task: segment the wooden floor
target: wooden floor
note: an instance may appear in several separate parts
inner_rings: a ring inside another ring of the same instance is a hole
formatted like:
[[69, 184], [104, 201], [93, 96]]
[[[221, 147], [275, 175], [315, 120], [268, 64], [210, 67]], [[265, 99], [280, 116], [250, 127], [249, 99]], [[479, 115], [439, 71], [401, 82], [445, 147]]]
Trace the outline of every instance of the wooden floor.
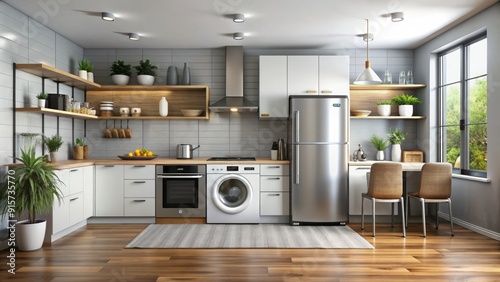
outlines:
[[16, 274], [12, 275], [7, 272], [7, 251], [0, 252], [0, 281], [59, 281], [63, 282], [78, 281], [222, 281], [422, 281], [500, 281], [500, 242], [456, 226], [455, 237], [449, 236], [449, 225], [443, 223], [437, 232], [430, 224], [427, 229], [427, 238], [422, 238], [421, 224], [413, 224], [408, 230], [407, 238], [402, 238], [400, 226], [393, 229], [388, 225], [377, 224], [377, 238], [371, 237], [371, 224], [361, 233], [359, 224], [350, 224], [351, 228], [359, 232], [369, 242], [374, 245], [375, 250], [335, 249], [154, 249], [124, 249], [125, 245], [137, 235], [147, 225], [89, 225], [37, 251], [31, 252], [16, 252]]

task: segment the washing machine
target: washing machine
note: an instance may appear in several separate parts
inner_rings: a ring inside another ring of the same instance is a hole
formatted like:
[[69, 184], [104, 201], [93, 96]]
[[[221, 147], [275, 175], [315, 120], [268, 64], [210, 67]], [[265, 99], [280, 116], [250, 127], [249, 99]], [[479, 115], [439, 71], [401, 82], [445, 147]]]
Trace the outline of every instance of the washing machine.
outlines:
[[260, 174], [259, 165], [239, 164], [215, 164], [213, 165], [207, 165], [207, 208], [206, 219], [207, 223], [244, 223], [246, 224], [259, 223], [260, 219], [260, 196], [259, 198], [260, 189], [259, 185], [260, 181]]

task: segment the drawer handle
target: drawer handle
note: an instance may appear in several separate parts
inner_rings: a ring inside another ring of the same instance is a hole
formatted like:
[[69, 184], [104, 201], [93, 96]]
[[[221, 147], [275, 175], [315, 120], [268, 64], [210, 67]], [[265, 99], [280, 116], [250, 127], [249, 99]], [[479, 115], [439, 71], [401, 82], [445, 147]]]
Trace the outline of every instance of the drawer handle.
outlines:
[[321, 93], [330, 94], [334, 92], [330, 90], [322, 90]]
[[268, 196], [280, 196], [279, 192], [278, 194], [268, 194]]
[[135, 181], [132, 183], [141, 184], [146, 183], [146, 181]]
[[279, 177], [275, 177], [277, 178], [266, 178], [269, 180], [278, 180], [282, 179]]
[[141, 168], [142, 167], [146, 167], [146, 165], [134, 165], [133, 167]]
[[358, 167], [360, 168], [356, 168], [356, 170], [369, 170], [372, 168], [370, 167]]
[[71, 169], [70, 172], [74, 172], [79, 170], [78, 169]]
[[132, 200], [135, 202], [145, 202], [147, 201], [143, 199], [141, 200]]
[[315, 90], [307, 90], [306, 93], [309, 94], [315, 94], [318, 92]]
[[78, 197], [74, 198], [71, 198], [70, 201], [73, 201], [78, 199]]
[[280, 168], [280, 166], [268, 166], [268, 168], [272, 169], [276, 168]]
[[114, 165], [104, 165], [104, 167], [114, 167]]

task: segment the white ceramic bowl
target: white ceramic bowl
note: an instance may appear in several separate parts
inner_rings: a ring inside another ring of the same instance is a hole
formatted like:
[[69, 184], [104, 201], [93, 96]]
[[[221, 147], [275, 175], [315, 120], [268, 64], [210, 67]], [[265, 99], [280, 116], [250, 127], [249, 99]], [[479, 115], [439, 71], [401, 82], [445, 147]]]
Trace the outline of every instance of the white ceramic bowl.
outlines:
[[141, 85], [153, 85], [155, 77], [150, 75], [138, 75], [137, 78], [138, 83]]
[[352, 110], [351, 113], [352, 116], [357, 116], [364, 117], [368, 116], [371, 112], [372, 111], [366, 110]]
[[117, 75], [112, 75], [111, 77], [114, 84], [119, 85], [127, 85], [129, 81], [130, 77], [126, 75], [119, 74]]
[[183, 109], [185, 110], [181, 110], [181, 111], [183, 115], [184, 116], [191, 117], [195, 117], [201, 115], [202, 111], [203, 110], [189, 109]]

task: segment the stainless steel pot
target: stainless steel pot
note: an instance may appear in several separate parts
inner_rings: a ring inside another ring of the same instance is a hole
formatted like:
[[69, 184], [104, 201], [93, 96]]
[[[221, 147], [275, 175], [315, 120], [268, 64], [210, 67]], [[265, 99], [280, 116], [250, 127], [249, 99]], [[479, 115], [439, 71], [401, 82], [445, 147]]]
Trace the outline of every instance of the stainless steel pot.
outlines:
[[194, 150], [200, 147], [199, 144], [197, 147], [193, 148], [194, 147], [190, 144], [178, 144], [177, 147], [177, 159], [192, 159], [193, 156], [192, 153]]

